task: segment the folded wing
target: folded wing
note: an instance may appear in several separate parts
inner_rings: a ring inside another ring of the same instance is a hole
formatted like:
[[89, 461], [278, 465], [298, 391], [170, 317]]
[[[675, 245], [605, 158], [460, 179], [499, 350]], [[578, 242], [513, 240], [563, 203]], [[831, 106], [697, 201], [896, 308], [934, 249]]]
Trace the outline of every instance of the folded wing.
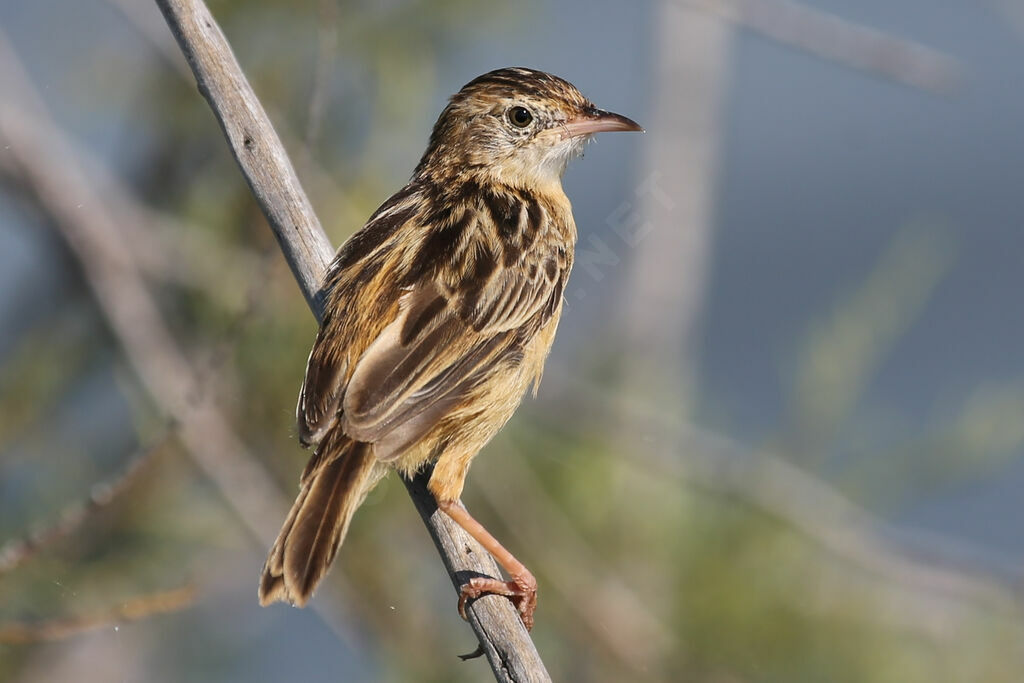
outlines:
[[[557, 311], [568, 270], [563, 251], [546, 252], [539, 242], [510, 261], [485, 242], [484, 236], [469, 234], [451, 242], [452, 248], [441, 265], [416, 263], [414, 258], [405, 259], [418, 277], [396, 289], [397, 302], [391, 317], [363, 349], [345, 348], [351, 355], [319, 348], [346, 336], [343, 330], [323, 327], [312, 352], [299, 407], [300, 435], [320, 436], [338, 420], [343, 431], [353, 439], [374, 444], [374, 453], [379, 460], [392, 460], [426, 434], [476, 386], [501, 364], [520, 362], [525, 344]], [[381, 288], [365, 287], [355, 292], [350, 307], [370, 306], [366, 298]], [[348, 268], [365, 268], [367, 264], [357, 261]]]

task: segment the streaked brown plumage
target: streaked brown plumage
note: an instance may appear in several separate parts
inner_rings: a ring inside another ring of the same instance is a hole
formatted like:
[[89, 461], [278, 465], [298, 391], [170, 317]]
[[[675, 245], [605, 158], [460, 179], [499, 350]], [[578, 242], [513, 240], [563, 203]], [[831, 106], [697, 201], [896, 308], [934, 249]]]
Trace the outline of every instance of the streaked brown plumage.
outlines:
[[431, 461], [435, 464], [428, 486], [441, 508], [488, 549], [510, 575], [510, 581], [475, 578], [463, 588], [459, 606], [464, 617], [465, 600], [493, 591], [511, 597], [528, 627], [532, 625], [537, 585], [532, 575], [466, 512], [459, 502], [470, 461], [512, 415], [530, 384], [538, 384], [561, 312], [563, 291], [571, 268], [576, 232], [569, 201], [560, 187], [565, 166], [595, 131], [641, 129], [629, 119], [597, 109], [568, 82], [540, 71], [516, 68], [490, 72], [472, 81], [453, 97], [435, 124], [428, 148], [408, 184], [384, 203], [340, 249], [326, 276], [327, 306], [311, 353], [297, 408], [299, 438], [303, 445], [318, 445], [301, 478], [300, 493], [266, 562], [258, 592], [262, 605], [281, 599], [303, 606], [327, 570], [361, 501], [389, 467], [409, 476]]

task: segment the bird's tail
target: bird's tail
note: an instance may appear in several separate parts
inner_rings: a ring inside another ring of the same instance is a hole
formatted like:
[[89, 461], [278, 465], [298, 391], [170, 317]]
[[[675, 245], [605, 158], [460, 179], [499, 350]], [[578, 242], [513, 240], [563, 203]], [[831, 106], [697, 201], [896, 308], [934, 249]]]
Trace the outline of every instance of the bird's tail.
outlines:
[[347, 531], [351, 518], [379, 477], [375, 469], [376, 461], [369, 444], [351, 440], [337, 428], [331, 430], [320, 444], [302, 476], [300, 492], [266, 561], [259, 584], [259, 600], [262, 606], [281, 599], [301, 607], [307, 603], [317, 585], [326, 573]]

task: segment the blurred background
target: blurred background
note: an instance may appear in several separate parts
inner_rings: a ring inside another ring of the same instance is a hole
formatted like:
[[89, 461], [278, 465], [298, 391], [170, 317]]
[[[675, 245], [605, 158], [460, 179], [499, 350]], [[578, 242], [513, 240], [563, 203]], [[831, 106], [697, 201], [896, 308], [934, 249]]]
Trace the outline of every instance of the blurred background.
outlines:
[[[275, 124], [331, 240], [340, 245], [411, 173], [446, 97], [480, 73], [509, 64], [541, 68], [571, 80], [598, 105], [633, 117], [648, 128], [645, 136], [603, 136], [566, 173], [581, 237], [565, 312], [542, 388], [474, 463], [464, 502], [540, 579], [535, 641], [555, 681], [1019, 681], [1023, 664], [1024, 314], [1018, 295], [1024, 286], [1024, 87], [1024, 2], [911, 0], [700, 0], [528, 3], [211, 0], [210, 5]], [[476, 647], [436, 553], [400, 482], [388, 479], [367, 500], [312, 609], [258, 608], [255, 582], [308, 455], [295, 442], [293, 410], [315, 323], [154, 3], [144, 0], [0, 1], [0, 681], [473, 681], [491, 678], [485, 662], [456, 659]]]

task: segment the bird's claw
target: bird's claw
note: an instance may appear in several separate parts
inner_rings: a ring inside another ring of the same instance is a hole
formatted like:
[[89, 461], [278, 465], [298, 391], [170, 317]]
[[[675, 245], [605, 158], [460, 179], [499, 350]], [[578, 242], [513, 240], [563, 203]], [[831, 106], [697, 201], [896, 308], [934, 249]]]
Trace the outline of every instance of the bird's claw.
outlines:
[[517, 609], [524, 625], [528, 631], [532, 629], [534, 621], [533, 616], [537, 603], [537, 582], [531, 574], [526, 576], [516, 577], [508, 581], [504, 581], [487, 577], [474, 577], [462, 585], [458, 604], [459, 614], [464, 620], [468, 620], [466, 610], [467, 602], [487, 594], [495, 594], [508, 597]]

